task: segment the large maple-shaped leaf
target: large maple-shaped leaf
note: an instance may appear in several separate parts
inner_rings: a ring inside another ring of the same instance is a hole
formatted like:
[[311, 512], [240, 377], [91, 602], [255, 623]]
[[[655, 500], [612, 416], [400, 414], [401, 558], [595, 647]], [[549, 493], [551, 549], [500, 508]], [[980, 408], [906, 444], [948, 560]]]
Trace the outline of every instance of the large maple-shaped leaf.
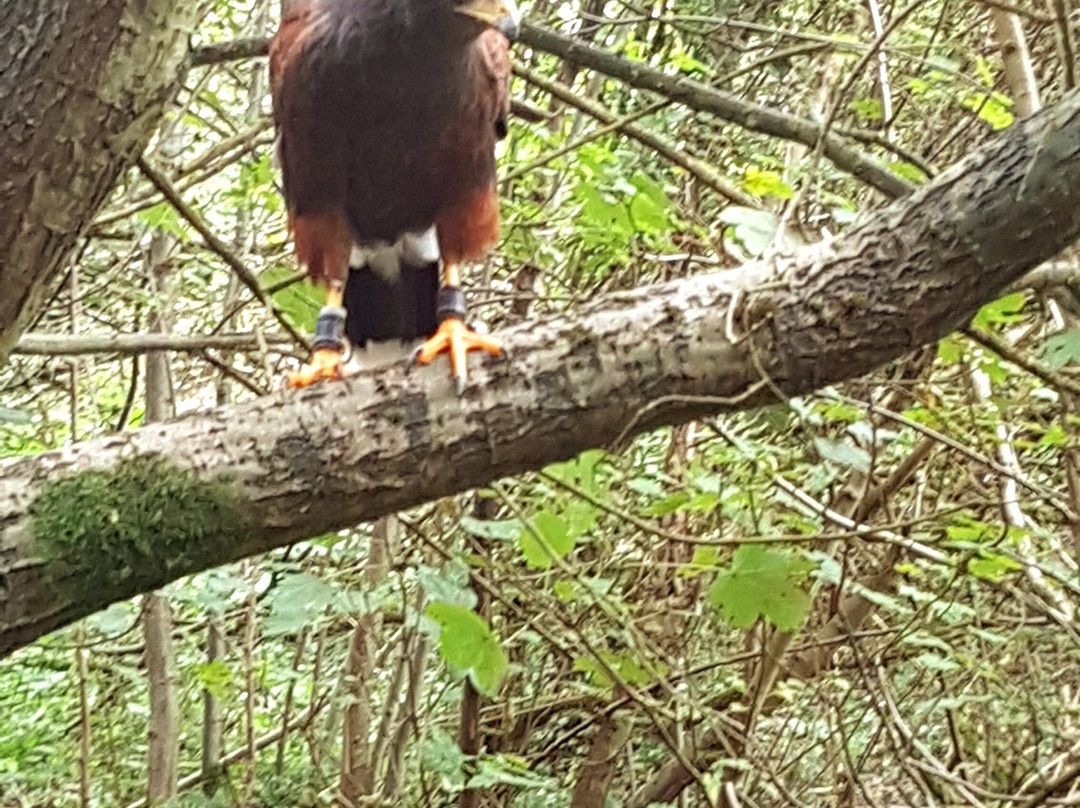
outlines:
[[783, 631], [792, 631], [802, 623], [810, 604], [810, 596], [805, 587], [807, 574], [813, 566], [811, 562], [789, 552], [769, 549], [761, 544], [745, 544], [735, 552], [730, 566], [719, 573], [710, 591], [710, 600], [736, 628], [748, 628], [761, 616]]

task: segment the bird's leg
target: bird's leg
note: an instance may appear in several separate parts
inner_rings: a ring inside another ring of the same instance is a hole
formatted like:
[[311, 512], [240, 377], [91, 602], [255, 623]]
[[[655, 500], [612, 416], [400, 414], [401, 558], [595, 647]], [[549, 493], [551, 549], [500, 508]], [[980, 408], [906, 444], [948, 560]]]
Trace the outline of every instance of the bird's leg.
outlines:
[[347, 345], [344, 338], [345, 320], [345, 310], [342, 305], [343, 301], [343, 284], [338, 281], [331, 281], [328, 287], [325, 304], [321, 310], [316, 324], [312, 355], [307, 365], [298, 370], [288, 372], [286, 386], [291, 389], [307, 387], [323, 379], [344, 379], [344, 366], [342, 360]]
[[444, 265], [443, 284], [439, 290], [437, 314], [440, 324], [437, 332], [418, 349], [415, 360], [422, 365], [430, 363], [435, 357], [444, 352], [449, 354], [452, 372], [458, 394], [463, 393], [467, 372], [467, 352], [481, 349], [492, 355], [499, 355], [503, 352], [498, 340], [473, 332], [465, 324], [466, 309], [464, 295], [460, 287], [460, 272], [457, 264], [448, 262]]

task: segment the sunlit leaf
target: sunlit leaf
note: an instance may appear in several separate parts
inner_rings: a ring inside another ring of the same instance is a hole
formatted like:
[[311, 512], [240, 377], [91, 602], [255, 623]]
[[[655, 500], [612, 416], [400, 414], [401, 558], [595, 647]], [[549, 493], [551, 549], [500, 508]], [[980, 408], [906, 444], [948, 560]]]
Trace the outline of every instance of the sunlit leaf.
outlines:
[[719, 562], [719, 555], [718, 548], [714, 546], [699, 546], [695, 547], [691, 560], [679, 566], [676, 574], [682, 577], [693, 578], [705, 572], [715, 569]]
[[558, 560], [564, 557], [574, 548], [575, 540], [569, 531], [566, 521], [550, 511], [545, 510], [536, 515], [533, 520], [533, 530], [523, 529], [520, 535], [519, 546], [529, 566], [538, 569], [548, 569]]
[[988, 552], [980, 553], [980, 557], [969, 560], [967, 567], [969, 573], [978, 578], [995, 583], [1000, 583], [1015, 572], [1023, 569], [1022, 565], [1016, 561], [1004, 556]]
[[215, 698], [223, 700], [232, 695], [234, 679], [231, 669], [222, 659], [215, 660], [197, 665], [195, 669], [196, 680], [202, 688]]
[[794, 190], [782, 178], [779, 172], [759, 169], [751, 165], [746, 170], [742, 182], [743, 187], [750, 193], [759, 197], [771, 197], [783, 200], [791, 199], [794, 195]]
[[447, 603], [431, 603], [424, 612], [440, 625], [439, 643], [440, 654], [452, 671], [459, 675], [467, 675], [474, 686], [481, 692], [490, 696], [495, 696], [507, 666], [507, 658], [498, 640], [487, 623], [473, 611], [458, 605]]
[[972, 324], [975, 328], [986, 329], [993, 325], [1005, 325], [1021, 321], [1026, 298], [1023, 292], [1014, 292], [1006, 295], [982, 306], [973, 319]]

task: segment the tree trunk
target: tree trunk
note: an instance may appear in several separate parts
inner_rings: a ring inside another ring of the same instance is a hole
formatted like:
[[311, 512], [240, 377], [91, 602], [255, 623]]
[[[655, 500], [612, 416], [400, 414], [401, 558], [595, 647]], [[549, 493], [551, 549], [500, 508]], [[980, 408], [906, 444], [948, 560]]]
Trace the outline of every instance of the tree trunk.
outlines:
[[1074, 92], [1058, 105], [1020, 122], [928, 186], [868, 218], [834, 241], [729, 271], [607, 296], [576, 313], [504, 332], [507, 360], [485, 360], [463, 397], [456, 398], [444, 363], [420, 370], [407, 361], [359, 374], [347, 384], [326, 384], [74, 446], [0, 468], [0, 655], [112, 602], [212, 566], [404, 509], [571, 456], [588, 447], [608, 446], [653, 427], [773, 401], [772, 386], [790, 396], [856, 376], [949, 333], [1026, 271], [1054, 255], [1080, 235], [1080, 94]]
[[0, 9], [0, 117], [0, 289], [0, 363], [42, 307], [57, 273], [121, 173], [133, 163], [155, 130], [166, 102], [171, 98], [184, 64], [194, 21], [199, 18], [206, 2], [177, 2], [173, 0], [3, 0]]
[[[172, 636], [173, 623], [170, 603], [163, 590], [148, 593], [144, 602], [143, 626], [150, 709], [149, 721], [148, 798], [150, 805], [163, 804], [176, 796], [180, 753], [179, 728], [178, 678]], [[172, 286], [170, 253], [175, 246], [175, 237], [159, 230], [152, 235], [146, 257], [146, 273], [149, 286], [159, 300], [159, 307], [150, 317], [149, 330], [164, 335], [171, 332], [170, 315]], [[146, 356], [146, 406], [144, 423], [159, 423], [175, 417], [175, 403], [169, 356], [168, 352], [154, 351]]]

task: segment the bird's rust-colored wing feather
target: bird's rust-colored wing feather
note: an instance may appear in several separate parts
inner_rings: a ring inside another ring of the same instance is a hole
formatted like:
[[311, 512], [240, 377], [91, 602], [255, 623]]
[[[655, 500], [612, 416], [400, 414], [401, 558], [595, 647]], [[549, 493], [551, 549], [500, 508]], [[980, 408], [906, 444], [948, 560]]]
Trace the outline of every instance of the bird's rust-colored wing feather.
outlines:
[[292, 232], [298, 259], [314, 280], [345, 282], [352, 237], [344, 212], [345, 190], [343, 153], [345, 136], [339, 128], [324, 125], [309, 88], [310, 78], [305, 62], [310, 60], [310, 50], [319, 46], [318, 15], [320, 11], [319, 0], [292, 0], [284, 5], [282, 22], [270, 46], [270, 77], [274, 116], [278, 134], [278, 154], [282, 167], [289, 227]]
[[510, 109], [509, 89], [511, 72], [508, 40], [496, 30], [487, 30], [477, 38], [473, 46], [477, 56], [477, 68], [473, 75], [473, 112], [479, 119], [477, 128], [482, 132], [486, 127], [487, 135], [479, 138], [475, 148], [483, 152], [485, 171], [477, 174], [477, 183], [449, 201], [436, 219], [441, 253], [446, 261], [453, 263], [480, 258], [499, 238], [499, 211], [493, 150], [496, 138], [505, 137]]

